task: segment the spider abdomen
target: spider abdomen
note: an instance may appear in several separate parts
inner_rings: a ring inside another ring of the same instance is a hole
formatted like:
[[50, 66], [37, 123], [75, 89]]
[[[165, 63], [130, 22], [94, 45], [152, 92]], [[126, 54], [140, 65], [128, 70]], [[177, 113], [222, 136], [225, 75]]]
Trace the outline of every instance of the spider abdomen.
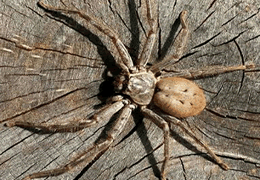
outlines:
[[156, 106], [157, 106], [165, 112], [171, 115], [179, 118], [183, 118], [197, 115], [204, 109], [206, 105], [206, 101], [204, 93], [202, 89], [201, 89], [193, 82], [184, 78], [174, 77], [167, 77], [169, 78], [164, 78], [159, 81], [156, 86], [157, 86], [157, 91], [154, 95], [153, 101]]

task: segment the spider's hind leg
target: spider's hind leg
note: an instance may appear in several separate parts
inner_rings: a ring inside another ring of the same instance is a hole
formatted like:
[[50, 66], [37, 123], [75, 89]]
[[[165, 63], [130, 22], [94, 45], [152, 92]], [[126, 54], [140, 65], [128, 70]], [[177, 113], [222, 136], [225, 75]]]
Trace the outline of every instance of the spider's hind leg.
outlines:
[[213, 66], [209, 66], [199, 69], [191, 69], [181, 70], [167, 71], [166, 73], [162, 73], [161, 78], [177, 76], [178, 77], [180, 77], [188, 79], [196, 79], [209, 77], [218, 76], [216, 75], [227, 73], [236, 71], [243, 70], [247, 71], [254, 70], [256, 66], [252, 63], [248, 63], [244, 65], [228, 66], [223, 66], [217, 65]]
[[211, 148], [204, 142], [193, 133], [182, 121], [172, 116], [166, 115], [162, 116], [169, 122], [170, 122], [178, 126], [188, 135], [193, 139], [208, 152], [218, 165], [225, 170], [228, 170], [229, 168], [229, 167], [221, 158], [217, 156]]

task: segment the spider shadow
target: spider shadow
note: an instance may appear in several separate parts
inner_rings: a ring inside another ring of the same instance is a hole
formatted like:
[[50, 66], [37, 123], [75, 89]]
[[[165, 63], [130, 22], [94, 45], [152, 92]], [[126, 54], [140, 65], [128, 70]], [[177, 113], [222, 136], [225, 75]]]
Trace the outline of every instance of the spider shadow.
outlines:
[[[143, 119], [144, 118], [141, 112], [138, 109], [133, 112], [133, 115], [136, 126], [131, 130], [129, 132], [121, 141], [122, 141], [130, 136], [136, 131], [144, 147], [147, 154], [149, 154], [147, 157], [152, 169], [153, 169], [154, 175], [160, 179], [161, 173], [156, 160], [153, 153], [150, 153], [154, 151], [154, 150], [150, 141], [147, 135], [147, 131], [144, 124]], [[131, 28], [130, 29], [132, 37], [129, 50], [131, 57], [137, 58], [140, 46], [140, 40], [137, 38], [140, 37], [140, 32], [138, 26], [138, 21], [136, 9], [136, 5], [134, 1], [129, 0], [128, 5], [130, 13], [130, 24]], [[174, 22], [171, 27], [171, 29], [162, 48], [159, 48], [158, 55], [158, 59], [159, 61], [163, 59], [165, 57], [173, 43], [177, 32], [181, 24], [180, 19], [180, 15]], [[202, 153], [199, 151], [191, 144], [183, 138], [173, 131], [171, 131], [171, 133], [172, 137], [176, 138], [178, 142], [182, 144], [189, 149], [192, 150], [197, 153]], [[106, 84], [102, 84], [104, 85], [101, 89], [107, 89], [105, 85]]]
[[137, 128], [136, 129], [137, 134], [141, 141], [141, 142], [143, 145], [147, 155], [148, 154], [149, 154], [147, 157], [149, 164], [150, 164], [153, 171], [154, 175], [160, 179], [161, 173], [161, 172], [158, 166], [157, 167], [158, 162], [157, 162], [155, 157], [153, 153], [150, 153], [154, 151], [154, 148], [153, 148], [151, 143], [147, 135], [148, 133], [143, 120], [144, 118], [141, 112], [139, 111], [137, 111], [137, 112], [133, 114], [134, 120]]
[[[174, 41], [176, 37], [176, 33], [178, 33], [178, 30], [181, 24], [180, 18], [180, 14], [176, 20], [175, 20], [170, 29], [170, 31], [167, 37], [165, 42], [161, 48], [160, 46], [159, 49], [157, 62], [158, 60], [159, 62], [165, 58], [163, 57], [165, 57], [172, 46]], [[161, 36], [161, 30], [159, 27], [159, 36]], [[161, 46], [161, 44], [159, 40], [159, 45]]]
[[[178, 133], [173, 129], [171, 127], [170, 133], [172, 138], [174, 138], [178, 143], [195, 153], [194, 155], [197, 155], [202, 157], [208, 161], [212, 162], [212, 163], [216, 164], [216, 163], [213, 158], [211, 158], [208, 154], [203, 152], [198, 149], [191, 143], [184, 138]], [[191, 154], [186, 155], [188, 156]]]

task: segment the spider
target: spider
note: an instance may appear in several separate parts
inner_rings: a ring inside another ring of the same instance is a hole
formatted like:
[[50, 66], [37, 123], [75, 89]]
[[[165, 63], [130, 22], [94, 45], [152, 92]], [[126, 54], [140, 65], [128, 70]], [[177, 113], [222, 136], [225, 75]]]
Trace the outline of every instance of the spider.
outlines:
[[[182, 120], [183, 119], [191, 116], [195, 116], [202, 112], [206, 105], [206, 99], [203, 90], [190, 79], [212, 76], [233, 71], [249, 69], [252, 65], [243, 65], [226, 67], [224, 66], [213, 66], [198, 70], [179, 70], [175, 72], [170, 72], [164, 73], [162, 70], [170, 64], [178, 62], [183, 55], [189, 34], [189, 30], [187, 22], [187, 11], [182, 11], [180, 15], [181, 29], [176, 38], [176, 53], [171, 55], [167, 55], [163, 60], [147, 68], [147, 64], [151, 57], [152, 50], [155, 43], [158, 30], [158, 17], [152, 10], [153, 0], [145, 0], [147, 11], [146, 17], [150, 28], [148, 34], [147, 38], [140, 56], [135, 63], [133, 61], [126, 48], [117, 34], [100, 19], [91, 15], [78, 10], [61, 9], [47, 5], [42, 0], [38, 2], [39, 6], [47, 12], [58, 12], [68, 14], [75, 14], [86, 20], [92, 30], [99, 31], [111, 39], [121, 58], [116, 61], [116, 65], [121, 69], [121, 73], [115, 77], [114, 85], [116, 90], [120, 95], [115, 96], [110, 99], [105, 107], [100, 110], [88, 119], [84, 119], [80, 121], [61, 125], [55, 124], [50, 125], [21, 121], [9, 122], [5, 124], [9, 127], [17, 126], [24, 128], [33, 128], [51, 133], [66, 132], [75, 132], [97, 124], [104, 119], [109, 116], [119, 112], [119, 116], [115, 121], [110, 130], [106, 132], [107, 138], [95, 143], [82, 153], [77, 155], [77, 157], [63, 166], [55, 169], [38, 172], [28, 175], [23, 179], [25, 180], [59, 175], [70, 171], [83, 164], [87, 164], [94, 160], [100, 153], [108, 149], [113, 142], [122, 131], [128, 121], [130, 116], [134, 109], [138, 108], [144, 116], [148, 118], [160, 128], [164, 131], [164, 158], [161, 170], [161, 179], [166, 180], [167, 167], [169, 160], [169, 143], [170, 131], [169, 124], [172, 123], [178, 126], [188, 135], [192, 138], [207, 151], [219, 166], [225, 170], [229, 170], [229, 166], [224, 162], [211, 150], [209, 146], [196, 136]], [[161, 109], [161, 112], [156, 112], [149, 108], [151, 104]]]

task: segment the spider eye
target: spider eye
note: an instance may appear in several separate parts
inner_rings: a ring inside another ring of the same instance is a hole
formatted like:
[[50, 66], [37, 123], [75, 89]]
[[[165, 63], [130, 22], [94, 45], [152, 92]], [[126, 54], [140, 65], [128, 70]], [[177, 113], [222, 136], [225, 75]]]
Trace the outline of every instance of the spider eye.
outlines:
[[155, 93], [163, 90], [159, 89], [161, 88], [156, 87], [155, 89]]

